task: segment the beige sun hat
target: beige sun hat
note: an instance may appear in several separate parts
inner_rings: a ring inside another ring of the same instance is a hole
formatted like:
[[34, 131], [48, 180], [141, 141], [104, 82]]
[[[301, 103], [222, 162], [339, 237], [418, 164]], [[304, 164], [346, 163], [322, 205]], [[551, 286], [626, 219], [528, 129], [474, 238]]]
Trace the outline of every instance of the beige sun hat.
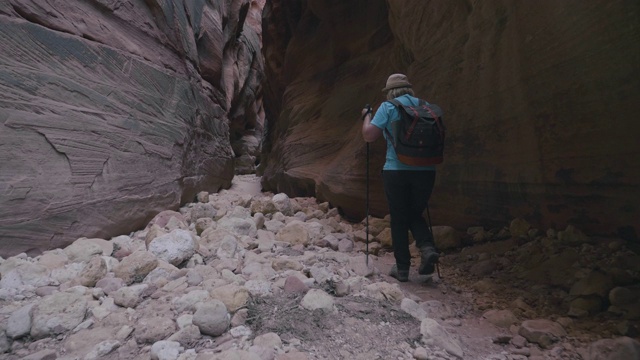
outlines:
[[407, 76], [403, 74], [397, 73], [398, 74], [393, 74], [389, 76], [388, 80], [387, 80], [385, 88], [382, 89], [383, 92], [396, 88], [407, 87], [412, 87], [412, 85], [408, 80]]

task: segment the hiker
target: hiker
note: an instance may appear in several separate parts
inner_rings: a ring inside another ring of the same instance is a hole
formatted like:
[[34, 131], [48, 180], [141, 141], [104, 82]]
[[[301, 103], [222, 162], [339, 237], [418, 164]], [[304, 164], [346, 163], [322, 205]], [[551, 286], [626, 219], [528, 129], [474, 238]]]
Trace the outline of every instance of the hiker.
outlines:
[[[401, 282], [408, 281], [411, 258], [409, 247], [409, 230], [411, 231], [421, 255], [421, 263], [417, 272], [422, 275], [432, 274], [439, 257], [434, 245], [433, 236], [423, 216], [433, 189], [436, 172], [435, 166], [419, 166], [407, 165], [399, 160], [390, 138], [393, 130], [391, 123], [400, 119], [399, 109], [389, 101], [384, 101], [371, 119], [371, 107], [363, 109], [362, 114], [363, 123], [362, 130], [363, 139], [367, 142], [373, 142], [384, 134], [387, 144], [386, 161], [383, 168], [382, 175], [385, 193], [390, 213], [392, 241], [396, 263], [388, 274]], [[395, 99], [405, 105], [418, 105], [420, 99], [416, 98], [412, 89], [412, 85], [404, 74], [392, 74], [388, 79], [382, 91], [386, 93], [387, 100]]]

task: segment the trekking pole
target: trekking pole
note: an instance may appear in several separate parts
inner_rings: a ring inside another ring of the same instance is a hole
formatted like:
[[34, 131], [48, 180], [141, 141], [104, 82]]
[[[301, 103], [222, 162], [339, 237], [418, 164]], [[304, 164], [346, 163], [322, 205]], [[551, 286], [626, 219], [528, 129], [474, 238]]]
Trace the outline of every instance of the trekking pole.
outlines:
[[[431, 236], [434, 242], [434, 247], [435, 245], [435, 239], [433, 233], [432, 226], [429, 209], [428, 202], [426, 207], [427, 213], [429, 226], [429, 230], [431, 234]], [[439, 278], [443, 278], [442, 277], [440, 273], [439, 262], [439, 259], [435, 264], [437, 272]]]
[[369, 264], [368, 260], [369, 256], [369, 141], [366, 144], [366, 221], [365, 219], [366, 225], [366, 263], [367, 269]]
[[[366, 216], [365, 220], [366, 232], [366, 265], [368, 269], [369, 263], [369, 204], [369, 163], [370, 147], [369, 142], [366, 142]], [[372, 110], [370, 105], [366, 103], [365, 107], [370, 114]]]

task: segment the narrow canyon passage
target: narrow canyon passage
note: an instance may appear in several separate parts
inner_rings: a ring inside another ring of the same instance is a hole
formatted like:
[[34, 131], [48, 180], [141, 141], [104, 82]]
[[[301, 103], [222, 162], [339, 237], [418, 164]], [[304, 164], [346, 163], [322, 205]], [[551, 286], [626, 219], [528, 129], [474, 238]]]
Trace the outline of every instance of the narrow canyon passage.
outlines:
[[[45, 1], [7, 0], [0, 2], [0, 359], [241, 359], [246, 360], [337, 359], [464, 359], [500, 360], [551, 359], [640, 359], [640, 143], [636, 139], [640, 109], [640, 3], [618, 0], [510, 2], [506, 1], [340, 0], [228, 0], [224, 1], [92, 0]], [[441, 256], [439, 275], [418, 275], [419, 252], [411, 245], [412, 264], [406, 284], [387, 275], [394, 263], [389, 213], [380, 173], [386, 156], [386, 141], [363, 142], [361, 108], [370, 103], [376, 111], [383, 103], [387, 78], [394, 73], [406, 74], [416, 95], [440, 106], [447, 131], [443, 164], [438, 165], [434, 189], [429, 205], [435, 242]]]

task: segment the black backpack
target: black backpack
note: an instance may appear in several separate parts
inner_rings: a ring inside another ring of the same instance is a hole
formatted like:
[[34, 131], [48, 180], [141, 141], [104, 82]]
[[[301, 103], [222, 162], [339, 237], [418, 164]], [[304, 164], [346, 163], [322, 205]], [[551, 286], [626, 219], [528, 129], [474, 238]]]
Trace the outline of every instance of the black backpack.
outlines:
[[442, 120], [443, 112], [439, 106], [432, 104], [427, 104], [424, 100], [420, 100], [418, 106], [412, 105], [404, 105], [397, 100], [388, 100], [397, 108], [400, 115], [400, 120], [391, 122], [392, 134], [385, 130], [393, 145], [398, 158], [404, 164], [415, 166], [425, 166], [439, 164], [443, 162], [443, 156], [445, 133], [445, 128]]

